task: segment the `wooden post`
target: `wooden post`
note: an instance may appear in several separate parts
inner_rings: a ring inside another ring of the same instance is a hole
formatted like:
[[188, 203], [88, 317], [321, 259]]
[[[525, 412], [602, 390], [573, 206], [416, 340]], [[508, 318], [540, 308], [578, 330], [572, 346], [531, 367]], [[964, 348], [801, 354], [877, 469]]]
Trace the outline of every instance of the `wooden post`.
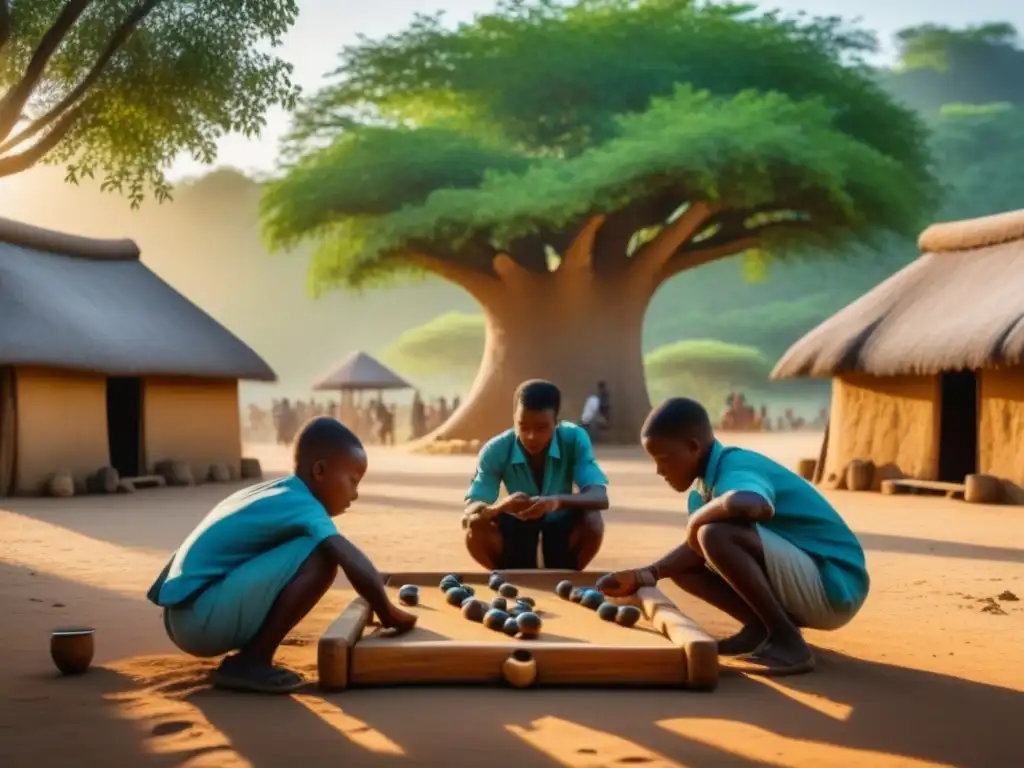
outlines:
[[362, 597], [357, 597], [343, 609], [340, 615], [327, 629], [321, 637], [318, 644], [318, 684], [321, 689], [327, 691], [336, 691], [343, 690], [348, 686], [351, 649], [360, 638], [371, 616], [369, 604]]
[[719, 666], [717, 641], [706, 633], [698, 624], [688, 617], [663, 593], [655, 587], [645, 587], [638, 590], [637, 595], [644, 613], [648, 620], [672, 642], [684, 650], [687, 667], [687, 679], [689, 687], [704, 690], [712, 690], [717, 686], [719, 675]]

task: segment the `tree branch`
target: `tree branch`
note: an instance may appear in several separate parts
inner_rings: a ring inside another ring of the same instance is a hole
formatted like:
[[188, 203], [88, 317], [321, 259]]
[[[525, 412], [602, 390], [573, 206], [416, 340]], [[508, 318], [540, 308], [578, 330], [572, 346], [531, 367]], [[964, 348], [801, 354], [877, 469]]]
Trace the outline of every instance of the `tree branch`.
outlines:
[[4, 157], [0, 157], [0, 178], [18, 174], [30, 169], [63, 140], [74, 125], [81, 113], [81, 108], [75, 108], [68, 112], [53, 126], [49, 132], [33, 145], [22, 152]]
[[50, 60], [79, 18], [94, 0], [68, 0], [55, 22], [43, 36], [32, 56], [23, 76], [7, 93], [0, 102], [0, 138], [6, 139], [17, 124], [27, 103], [43, 76]]
[[594, 243], [594, 272], [611, 274], [624, 268], [629, 265], [628, 248], [634, 236], [638, 231], [654, 226], [663, 224], [674, 211], [679, 208], [684, 198], [670, 191], [653, 198], [645, 198], [637, 200], [614, 212], [607, 214], [606, 221], [598, 231]]
[[650, 242], [643, 246], [631, 259], [632, 263], [629, 270], [631, 280], [643, 282], [654, 280], [680, 247], [696, 234], [718, 210], [716, 205], [705, 201], [698, 201], [692, 203], [683, 214], [674, 221], [665, 225], [661, 232]]
[[557, 274], [578, 280], [579, 273], [584, 271], [589, 274], [592, 268], [592, 258], [596, 236], [605, 221], [605, 215], [599, 214], [589, 218], [580, 229], [571, 243], [564, 253]]
[[499, 280], [492, 275], [474, 268], [460, 264], [450, 259], [422, 252], [415, 251], [408, 254], [408, 259], [417, 266], [441, 277], [463, 288], [482, 304], [492, 298], [495, 291], [499, 291], [501, 287]]
[[768, 219], [763, 223], [750, 226], [749, 221], [757, 216], [783, 212], [777, 207], [766, 206], [753, 209], [735, 209], [723, 212], [712, 218], [698, 235], [712, 227], [718, 227], [707, 237], [696, 241], [692, 238], [682, 245], [662, 268], [659, 274], [659, 284], [681, 272], [759, 247], [763, 235], [767, 232], [780, 229], [805, 228], [811, 225], [810, 219], [788, 218]]
[[99, 79], [116, 53], [129, 39], [142, 22], [163, 0], [145, 0], [136, 5], [113, 34], [105, 49], [100, 54], [92, 68], [85, 77], [65, 98], [43, 115], [35, 120], [17, 135], [0, 145], [0, 155], [21, 144], [55, 121], [62, 114], [78, 102]]

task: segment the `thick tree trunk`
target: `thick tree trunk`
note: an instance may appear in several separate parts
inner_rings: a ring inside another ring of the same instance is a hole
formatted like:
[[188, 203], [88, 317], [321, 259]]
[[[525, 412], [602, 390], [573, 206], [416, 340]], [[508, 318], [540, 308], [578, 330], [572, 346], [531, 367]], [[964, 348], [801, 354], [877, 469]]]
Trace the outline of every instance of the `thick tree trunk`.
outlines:
[[526, 379], [549, 379], [563, 391], [562, 419], [578, 422], [586, 399], [603, 380], [609, 389], [610, 423], [602, 437], [609, 442], [634, 445], [650, 408], [642, 359], [642, 325], [652, 295], [670, 273], [726, 254], [700, 255], [673, 265], [672, 258], [681, 244], [694, 234], [716, 209], [700, 201], [663, 227], [662, 231], [617, 270], [598, 275], [593, 268], [596, 237], [606, 220], [604, 214], [591, 217], [580, 229], [555, 272], [541, 274], [526, 269], [505, 253], [493, 260], [494, 277], [424, 255], [413, 256], [416, 263], [464, 287], [480, 302], [487, 324], [485, 350], [476, 381], [461, 407], [427, 440], [485, 440], [511, 426], [515, 388]]
[[430, 437], [437, 439], [485, 440], [511, 426], [515, 388], [525, 380], [535, 378], [551, 380], [563, 393], [562, 419], [578, 422], [587, 396], [595, 393], [598, 381], [608, 384], [611, 411], [610, 428], [602, 437], [612, 443], [637, 443], [640, 427], [650, 408], [642, 362], [642, 324], [649, 300], [647, 291], [628, 293], [621, 282], [601, 281], [588, 272], [566, 280], [564, 275], [520, 275], [520, 279], [505, 280], [504, 290], [488, 298], [479, 295], [488, 326], [482, 364], [470, 393], [449, 420]]

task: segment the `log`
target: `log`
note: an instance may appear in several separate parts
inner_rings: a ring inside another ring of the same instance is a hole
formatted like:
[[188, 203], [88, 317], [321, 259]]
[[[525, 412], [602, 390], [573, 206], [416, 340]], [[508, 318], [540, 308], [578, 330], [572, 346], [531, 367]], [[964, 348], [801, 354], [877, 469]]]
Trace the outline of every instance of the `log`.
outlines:
[[873, 482], [875, 466], [871, 461], [853, 460], [848, 466], [846, 472], [846, 483], [848, 490], [858, 492], [871, 490]]
[[797, 474], [802, 478], [809, 482], [813, 482], [815, 477], [818, 463], [817, 459], [809, 458], [800, 459], [797, 465]]
[[1003, 499], [1003, 490], [1002, 481], [998, 478], [990, 475], [980, 474], [970, 474], [965, 479], [964, 500], [969, 503], [992, 504], [1000, 503]]

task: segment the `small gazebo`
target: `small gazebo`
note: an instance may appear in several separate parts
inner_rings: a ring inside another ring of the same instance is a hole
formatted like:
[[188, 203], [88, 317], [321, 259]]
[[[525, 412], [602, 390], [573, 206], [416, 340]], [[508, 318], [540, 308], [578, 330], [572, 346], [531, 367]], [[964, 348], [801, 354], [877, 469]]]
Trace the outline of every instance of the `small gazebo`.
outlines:
[[351, 399], [353, 393], [361, 393], [365, 391], [376, 391], [379, 399], [385, 390], [398, 390], [411, 389], [412, 385], [367, 353], [360, 351], [356, 351], [344, 359], [340, 364], [314, 384], [314, 390], [321, 391], [342, 392], [343, 402], [346, 397]]

